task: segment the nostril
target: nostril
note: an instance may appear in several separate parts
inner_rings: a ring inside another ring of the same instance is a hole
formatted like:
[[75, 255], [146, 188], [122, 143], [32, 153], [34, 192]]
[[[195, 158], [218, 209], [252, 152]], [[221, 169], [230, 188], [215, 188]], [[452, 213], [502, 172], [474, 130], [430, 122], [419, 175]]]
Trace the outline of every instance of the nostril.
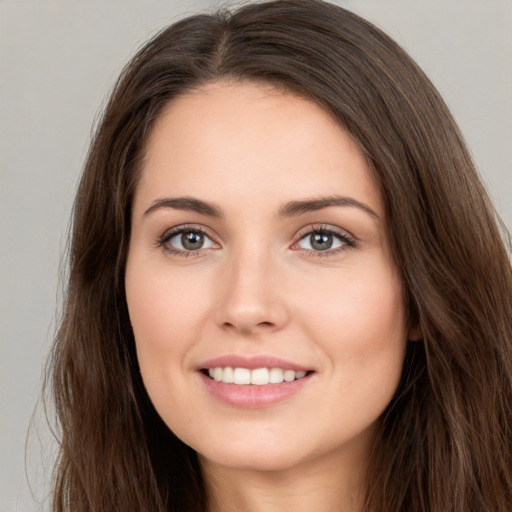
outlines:
[[235, 330], [247, 334], [259, 329], [271, 329], [275, 327], [275, 323], [268, 321], [264, 321], [262, 322], [258, 322], [253, 324], [241, 322], [238, 324], [230, 322], [224, 322], [223, 325], [224, 328], [230, 330]]

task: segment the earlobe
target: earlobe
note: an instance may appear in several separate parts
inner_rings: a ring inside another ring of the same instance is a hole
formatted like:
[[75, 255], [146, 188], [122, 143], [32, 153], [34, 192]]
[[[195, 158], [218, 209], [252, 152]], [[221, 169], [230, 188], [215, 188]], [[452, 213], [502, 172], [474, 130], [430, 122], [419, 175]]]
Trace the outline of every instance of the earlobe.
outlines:
[[409, 329], [407, 339], [414, 342], [421, 340], [423, 336], [421, 328], [418, 324], [414, 324], [409, 327]]

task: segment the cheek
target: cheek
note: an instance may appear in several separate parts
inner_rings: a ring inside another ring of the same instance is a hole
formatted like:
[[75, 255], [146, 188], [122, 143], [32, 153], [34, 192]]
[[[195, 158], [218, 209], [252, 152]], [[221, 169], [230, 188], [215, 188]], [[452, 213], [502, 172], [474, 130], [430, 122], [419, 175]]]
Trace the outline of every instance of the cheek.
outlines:
[[207, 300], [204, 280], [191, 278], [188, 274], [177, 272], [169, 272], [169, 268], [149, 267], [143, 269], [135, 262], [127, 267], [126, 280], [126, 290], [127, 300], [130, 316], [134, 330], [139, 331], [139, 339], [154, 339], [155, 343], [162, 341], [159, 336], [152, 336], [160, 333], [164, 336], [173, 331], [179, 331], [184, 327], [193, 325], [192, 320], [201, 311], [201, 305]]
[[406, 346], [406, 323], [401, 282], [397, 275], [384, 265], [376, 265], [363, 273], [347, 272], [340, 281], [317, 282], [316, 293], [303, 294], [303, 323], [306, 327], [310, 338], [316, 340], [317, 344], [330, 359], [334, 379], [338, 388], [351, 391], [345, 395], [355, 402], [368, 399], [378, 403], [391, 399], [401, 376]]
[[[170, 275], [161, 268], [152, 269], [150, 265], [141, 267], [129, 262], [126, 274], [126, 293], [129, 312], [135, 339], [137, 358], [142, 378], [151, 401], [166, 424], [171, 428], [189, 425], [192, 420], [194, 408], [183, 376], [190, 370], [190, 363], [187, 357], [192, 346], [201, 338], [199, 326], [203, 324], [206, 297], [203, 286], [199, 283]], [[174, 414], [175, 410], [180, 410], [178, 425]]]
[[393, 271], [382, 264], [375, 268], [369, 265], [364, 270], [348, 269], [337, 276], [330, 275], [323, 279], [313, 279], [309, 282], [304, 282], [303, 290], [294, 296], [300, 297], [302, 314], [307, 317], [312, 333], [321, 333], [332, 334], [332, 338], [351, 339], [371, 339], [377, 342], [396, 337], [405, 337], [405, 317], [401, 281]]
[[129, 313], [134, 333], [140, 368], [145, 381], [151, 374], [151, 378], [168, 378], [170, 367], [185, 364], [184, 357], [188, 348], [199, 336], [196, 329], [202, 324], [201, 319], [208, 299], [204, 292], [204, 287], [201, 283], [191, 280], [183, 282], [182, 278], [166, 274], [162, 269], [146, 269], [142, 273], [135, 263], [127, 266], [126, 281], [126, 291]]

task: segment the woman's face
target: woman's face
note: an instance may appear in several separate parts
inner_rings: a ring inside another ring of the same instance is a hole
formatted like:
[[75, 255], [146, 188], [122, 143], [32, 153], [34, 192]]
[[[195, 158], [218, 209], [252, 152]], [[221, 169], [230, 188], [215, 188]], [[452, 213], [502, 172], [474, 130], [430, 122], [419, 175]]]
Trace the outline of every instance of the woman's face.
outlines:
[[325, 459], [365, 460], [374, 438], [378, 419], [392, 398], [401, 376], [407, 336], [402, 287], [387, 240], [382, 198], [361, 150], [348, 134], [319, 106], [298, 96], [257, 84], [220, 82], [206, 86], [171, 101], [156, 124], [148, 142], [146, 157], [134, 202], [131, 239], [126, 274], [126, 293], [142, 377], [154, 406], [171, 430], [199, 453], [203, 462], [236, 468], [263, 470], [282, 469]]

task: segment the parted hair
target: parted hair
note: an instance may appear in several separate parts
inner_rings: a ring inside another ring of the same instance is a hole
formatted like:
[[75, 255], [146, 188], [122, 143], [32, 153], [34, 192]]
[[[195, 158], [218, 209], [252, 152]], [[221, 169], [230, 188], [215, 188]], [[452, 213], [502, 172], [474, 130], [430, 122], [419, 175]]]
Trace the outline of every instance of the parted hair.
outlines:
[[174, 436], [155, 411], [144, 388], [139, 371], [125, 297], [124, 277], [130, 232], [131, 205], [141, 170], [147, 137], [165, 105], [178, 95], [220, 79], [264, 82], [309, 98], [328, 111], [355, 139], [364, 152], [384, 199], [389, 241], [402, 279], [409, 322], [421, 329], [422, 339], [409, 342], [400, 386], [381, 419], [367, 477], [365, 512], [507, 512], [512, 505], [512, 271], [509, 258], [509, 237], [484, 190], [456, 123], [435, 88], [411, 58], [392, 40], [373, 25], [341, 7], [317, 0], [277, 0], [192, 16], [168, 26], [145, 44], [121, 73], [97, 127], [84, 167], [74, 206], [70, 244], [68, 284], [59, 327], [48, 363], [47, 386], [55, 405], [60, 450], [54, 473], [53, 512], [207, 512], [208, 499], [196, 453]]

